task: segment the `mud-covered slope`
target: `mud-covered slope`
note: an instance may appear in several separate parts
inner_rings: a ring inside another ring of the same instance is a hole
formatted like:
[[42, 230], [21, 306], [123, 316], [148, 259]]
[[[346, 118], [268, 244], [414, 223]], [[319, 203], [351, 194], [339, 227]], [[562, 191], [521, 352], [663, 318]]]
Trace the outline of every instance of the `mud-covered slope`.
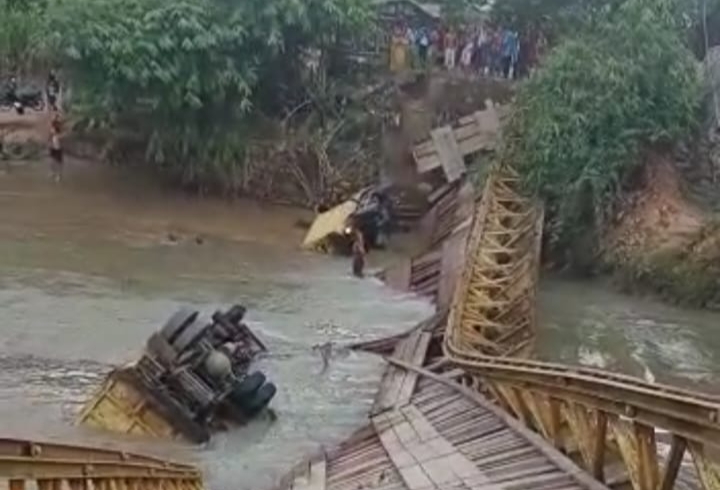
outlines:
[[635, 188], [625, 196], [624, 204], [614, 224], [603, 237], [603, 259], [624, 287], [636, 291], [653, 291], [670, 301], [681, 304], [720, 309], [720, 215], [716, 212], [709, 185], [702, 185], [698, 176], [699, 161], [689, 162], [670, 154], [651, 153], [646, 156]]

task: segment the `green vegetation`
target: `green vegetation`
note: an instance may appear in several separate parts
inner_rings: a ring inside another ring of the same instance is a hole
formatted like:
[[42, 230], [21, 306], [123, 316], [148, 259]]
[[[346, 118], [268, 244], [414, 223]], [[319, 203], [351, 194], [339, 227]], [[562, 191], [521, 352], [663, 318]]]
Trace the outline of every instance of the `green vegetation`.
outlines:
[[[282, 121], [290, 110], [312, 98], [302, 115], [320, 109], [332, 95], [324, 74], [332, 67], [334, 50], [341, 42], [367, 30], [371, 5], [363, 0], [244, 0], [236, 3], [225, 0], [59, 0], [42, 4], [27, 0], [4, 0], [6, 15], [0, 22], [0, 39], [5, 71], [20, 71], [20, 61], [31, 65], [36, 59], [49, 58], [62, 67], [64, 79], [72, 86], [72, 114], [86, 129], [103, 130], [112, 136], [109, 155], [148, 163], [188, 185], [225, 187], [241, 171], [251, 138], [257, 136], [258, 121]], [[319, 74], [308, 80], [304, 55], [311, 48], [322, 53]], [[316, 131], [325, 131], [330, 119], [325, 117]]]
[[628, 180], [640, 160], [638, 156], [646, 145], [672, 141], [687, 134], [698, 120], [701, 96], [699, 70], [691, 52], [682, 42], [681, 20], [672, 1], [627, 0], [604, 14], [602, 18], [559, 43], [546, 60], [544, 65], [519, 91], [515, 113], [509, 127], [506, 157], [517, 163], [531, 189], [545, 198], [549, 220], [550, 243], [562, 249], [570, 249], [572, 243], [603, 227], [612, 214], [616, 196]]
[[10, 71], [23, 72], [47, 62], [48, 47], [47, 42], [46, 19], [44, 15], [45, 8], [42, 3], [30, 0], [0, 0], [0, 73], [5, 73]]
[[297, 102], [296, 93], [302, 74], [302, 50], [306, 48], [327, 49], [344, 31], [361, 28], [368, 15], [363, 1], [355, 0], [254, 0], [239, 2], [226, 2], [222, 0], [73, 0], [60, 6], [56, 15], [60, 42], [73, 82], [77, 84], [77, 104], [96, 120], [138, 135], [145, 148], [146, 160], [191, 184], [229, 181], [243, 161], [252, 121], [262, 112], [271, 118]]

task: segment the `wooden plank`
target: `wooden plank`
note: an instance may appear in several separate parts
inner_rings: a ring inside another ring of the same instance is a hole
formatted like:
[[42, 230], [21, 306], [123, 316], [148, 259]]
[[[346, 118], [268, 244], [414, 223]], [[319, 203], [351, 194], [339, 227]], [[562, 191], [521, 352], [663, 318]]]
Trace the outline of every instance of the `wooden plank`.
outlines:
[[[476, 112], [468, 116], [463, 117], [456, 121], [454, 130], [447, 126], [439, 129], [451, 138], [460, 158], [464, 156], [478, 151], [495, 149], [500, 131], [500, 121], [499, 112], [492, 104], [485, 110]], [[436, 128], [431, 134], [431, 138], [415, 145], [412, 150], [418, 172], [422, 174], [445, 165], [447, 161], [442, 142], [439, 146], [437, 139], [433, 134]], [[448, 181], [452, 182], [457, 179], [448, 177]]]
[[495, 489], [500, 490], [501, 486], [493, 485], [488, 477], [471, 461], [438, 432], [429, 420], [413, 405], [409, 405], [393, 414], [400, 414], [403, 418], [397, 417], [392, 426], [387, 425], [388, 418], [385, 413], [372, 418], [374, 426], [378, 429], [379, 438], [388, 455], [398, 470], [403, 481], [410, 490], [421, 490], [458, 488], [459, 489]]
[[299, 475], [296, 477], [292, 484], [292, 490], [325, 490], [326, 486], [326, 472], [327, 464], [324, 456], [319, 459], [312, 460], [309, 464], [307, 473]]
[[496, 137], [500, 131], [500, 119], [497, 111], [493, 105], [489, 105], [488, 108], [482, 111], [476, 111], [472, 116], [480, 133], [490, 134]]
[[443, 242], [442, 249], [442, 256], [440, 266], [440, 282], [438, 288], [438, 293], [437, 304], [439, 308], [444, 308], [449, 307], [453, 298], [455, 286], [457, 284], [465, 263], [465, 253], [469, 231], [469, 229], [464, 229], [456, 232]]
[[473, 120], [463, 125], [458, 126], [454, 128], [454, 136], [458, 142], [464, 139], [472, 138], [480, 134], [480, 130], [475, 120]]
[[448, 182], [454, 182], [464, 175], [466, 169], [463, 158], [451, 128], [446, 126], [431, 131], [431, 137], [437, 150], [446, 178]]
[[[393, 407], [397, 404], [399, 395], [405, 381], [405, 377], [409, 374], [407, 370], [394, 366], [390, 366], [386, 371], [373, 407], [372, 413], [378, 413]], [[411, 363], [417, 346], [423, 333], [421, 330], [415, 330], [397, 344], [392, 357], [402, 361]]]
[[495, 137], [491, 137], [487, 135], [479, 134], [470, 138], [457, 141], [458, 149], [462, 155], [467, 155], [481, 151], [487, 151], [494, 150], [497, 142]]
[[659, 490], [671, 490], [673, 488], [682, 462], [683, 456], [686, 450], [687, 443], [685, 439], [679, 436], [673, 435], [670, 452], [663, 473], [659, 487]]
[[475, 201], [476, 195], [475, 190], [472, 184], [466, 181], [460, 188], [457, 194], [457, 204], [455, 214], [455, 219], [458, 224], [467, 219], [471, 220], [475, 210]]
[[592, 451], [591, 464], [592, 475], [599, 481], [604, 481], [604, 475], [605, 457], [607, 434], [607, 429], [608, 421], [605, 412], [598, 410], [596, 413], [596, 421], [594, 429], [595, 432]]
[[415, 154], [416, 167], [419, 174], [427, 173], [432, 170], [441, 166], [440, 156], [435, 152], [428, 156], [423, 157], [419, 157]]
[[598, 482], [580, 468], [566, 456], [553, 447], [539, 435], [533, 432], [500, 408], [494, 405], [481, 394], [442, 376], [420, 368], [401, 363], [393, 359], [387, 359], [390, 363], [416, 371], [423, 376], [456, 391], [494, 416], [517, 435], [524, 439], [531, 446], [542, 453], [557, 468], [582, 486], [590, 490], [607, 490], [606, 486]]
[[[398, 387], [398, 381], [397, 376], [404, 375], [397, 369], [388, 368], [384, 374], [372, 408], [371, 413], [379, 413], [394, 405], [396, 394]], [[393, 352], [393, 357], [398, 358], [403, 358], [404, 351], [407, 347], [407, 337], [397, 343]]]
[[[409, 403], [415, 390], [418, 377], [417, 372], [407, 372], [396, 401], [396, 407], [404, 406]], [[412, 365], [419, 366], [423, 366], [432, 335], [430, 332], [420, 332], [419, 338], [410, 362]]]
[[402, 291], [409, 291], [410, 287], [412, 264], [412, 260], [408, 258], [405, 258], [395, 265], [386, 269], [384, 277], [384, 282], [392, 288]]
[[450, 193], [456, 189], [456, 185], [451, 183], [446, 183], [435, 190], [429, 195], [427, 199], [429, 204], [433, 206], [437, 205], [440, 200], [448, 197]]

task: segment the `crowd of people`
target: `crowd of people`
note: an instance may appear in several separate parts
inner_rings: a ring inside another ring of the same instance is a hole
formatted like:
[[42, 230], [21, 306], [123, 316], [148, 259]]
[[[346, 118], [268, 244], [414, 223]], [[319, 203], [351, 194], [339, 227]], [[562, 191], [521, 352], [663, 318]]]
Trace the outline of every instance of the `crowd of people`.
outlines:
[[512, 79], [527, 75], [537, 63], [547, 42], [539, 29], [530, 29], [521, 33], [511, 28], [486, 23], [459, 29], [442, 27], [438, 28], [414, 28], [399, 25], [394, 28], [391, 42], [390, 65], [392, 71], [400, 71], [411, 67], [418, 68], [425, 68], [433, 66], [442, 66], [449, 70], [457, 69], [486, 76], [494, 76]]

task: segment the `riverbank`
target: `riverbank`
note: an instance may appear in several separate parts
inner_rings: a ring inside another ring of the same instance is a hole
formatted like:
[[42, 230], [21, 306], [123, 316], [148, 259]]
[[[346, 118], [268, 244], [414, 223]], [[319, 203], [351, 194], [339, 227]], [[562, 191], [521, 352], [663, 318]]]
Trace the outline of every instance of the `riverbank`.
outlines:
[[639, 164], [628, 189], [621, 198], [616, 217], [600, 239], [601, 260], [613, 275], [617, 284], [626, 292], [640, 294], [651, 292], [670, 304], [714, 310], [720, 310], [720, 223], [718, 185], [715, 175], [717, 163], [711, 161], [707, 141], [696, 140], [692, 151], [673, 152], [665, 148], [647, 153]]

